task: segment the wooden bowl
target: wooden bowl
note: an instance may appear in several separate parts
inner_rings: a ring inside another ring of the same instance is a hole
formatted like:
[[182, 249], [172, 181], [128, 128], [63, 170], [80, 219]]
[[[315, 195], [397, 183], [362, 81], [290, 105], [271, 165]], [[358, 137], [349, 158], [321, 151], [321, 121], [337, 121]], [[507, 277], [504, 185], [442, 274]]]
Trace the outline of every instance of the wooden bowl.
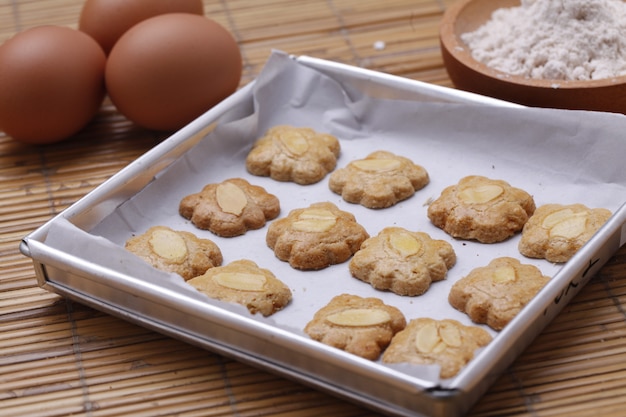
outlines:
[[586, 81], [540, 80], [517, 76], [496, 70], [472, 58], [470, 49], [461, 39], [461, 35], [475, 30], [490, 19], [492, 12], [499, 8], [520, 6], [520, 0], [459, 0], [447, 9], [440, 26], [440, 41], [443, 59], [450, 78], [457, 88], [475, 93], [529, 106], [568, 109], [579, 109], [626, 113], [626, 76]]

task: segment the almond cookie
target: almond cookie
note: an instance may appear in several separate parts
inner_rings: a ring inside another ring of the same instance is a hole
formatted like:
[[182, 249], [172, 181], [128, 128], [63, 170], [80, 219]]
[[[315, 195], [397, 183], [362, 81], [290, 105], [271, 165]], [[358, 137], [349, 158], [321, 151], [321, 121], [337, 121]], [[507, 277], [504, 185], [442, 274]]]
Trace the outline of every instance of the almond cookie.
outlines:
[[485, 324], [498, 331], [504, 328], [543, 287], [551, 279], [543, 275], [539, 269], [533, 265], [521, 264], [519, 260], [507, 257], [493, 259], [487, 266], [473, 269], [468, 275], [455, 283], [451, 288], [448, 299], [450, 304], [458, 310], [467, 314], [473, 322]]
[[369, 237], [365, 229], [358, 223], [352, 214], [341, 210], [329, 202], [314, 203], [307, 208], [296, 209], [291, 211], [286, 218], [276, 220], [268, 228], [266, 239], [267, 245], [273, 250], [277, 258], [283, 261], [287, 261], [293, 268], [301, 270], [319, 270], [334, 264], [338, 264], [346, 261], [359, 249], [362, 242]]
[[264, 226], [268, 220], [276, 218], [280, 212], [280, 203], [277, 197], [269, 193], [263, 187], [252, 185], [242, 178], [232, 178], [219, 183], [208, 184], [200, 192], [189, 195], [182, 199], [179, 206], [179, 213], [200, 229], [208, 230], [219, 236], [226, 237], [240, 236], [250, 230], [258, 229]]
[[368, 208], [386, 208], [410, 197], [429, 183], [429, 177], [427, 171], [422, 167], [413, 163], [410, 159], [385, 151], [377, 151], [370, 154], [364, 159], [352, 161], [345, 167], [337, 170], [330, 175], [329, 182], [329, 188], [337, 194], [341, 195], [345, 201], [362, 205]]
[[218, 267], [209, 270], [204, 274], [186, 282], [209, 297], [227, 302], [235, 303], [245, 306], [251, 314], [260, 313], [264, 316], [269, 316], [282, 309], [292, 300], [292, 291], [269, 270], [261, 268], [255, 263], [249, 260], [242, 260], [234, 261], [227, 265]]
[[609, 210], [602, 208], [591, 209], [581, 204], [564, 205], [556, 204], [548, 204], [538, 208], [524, 227], [518, 247], [521, 254], [531, 258], [541, 258], [553, 262], [559, 263], [568, 261], [592, 236], [613, 215]]
[[176, 273], [188, 280], [204, 273], [211, 268], [221, 265], [223, 258], [219, 247], [211, 240], [199, 238], [192, 233], [184, 231], [177, 231], [165, 226], [155, 226], [150, 228], [145, 233], [129, 238], [124, 246], [127, 250], [137, 255], [156, 268], [164, 271]]
[[333, 135], [317, 132], [309, 128], [300, 128], [282, 125], [269, 129], [266, 134], [255, 142], [246, 159], [246, 168], [253, 175], [270, 177], [276, 181], [293, 182], [303, 185], [317, 183], [335, 168], [340, 151], [340, 144], [337, 138]]
[[384, 349], [388, 346], [394, 335], [405, 327], [406, 323], [404, 316], [398, 308], [384, 304], [379, 298], [363, 298], [355, 295], [341, 294], [333, 298], [327, 305], [316, 312], [313, 319], [307, 324], [304, 330], [312, 339], [370, 360], [376, 360]]
[[440, 366], [440, 378], [450, 378], [456, 375], [474, 356], [475, 350], [488, 344], [492, 339], [491, 335], [484, 329], [476, 326], [466, 326], [455, 320], [448, 319], [436, 320], [429, 318], [419, 318], [410, 321], [404, 330], [395, 335], [382, 358], [383, 363], [408, 363], [422, 365], [436, 364]]
[[349, 267], [351, 274], [356, 278], [369, 283], [378, 290], [388, 290], [396, 294], [406, 296], [415, 296], [420, 295], [427, 291], [431, 283], [445, 279], [447, 272], [456, 262], [456, 255], [453, 248], [449, 243], [442, 240], [434, 240], [428, 234], [421, 232], [413, 232], [397, 227], [389, 227], [382, 230], [377, 236], [369, 238], [361, 245], [361, 249], [350, 260]]
[[502, 180], [495, 180], [480, 176], [469, 176], [461, 179], [457, 185], [450, 186], [444, 189], [440, 197], [429, 205], [427, 214], [432, 223], [454, 237], [459, 239], [476, 240], [482, 243], [494, 243], [503, 241], [522, 230], [524, 225], [535, 210], [535, 204], [532, 196], [525, 191], [514, 187]]

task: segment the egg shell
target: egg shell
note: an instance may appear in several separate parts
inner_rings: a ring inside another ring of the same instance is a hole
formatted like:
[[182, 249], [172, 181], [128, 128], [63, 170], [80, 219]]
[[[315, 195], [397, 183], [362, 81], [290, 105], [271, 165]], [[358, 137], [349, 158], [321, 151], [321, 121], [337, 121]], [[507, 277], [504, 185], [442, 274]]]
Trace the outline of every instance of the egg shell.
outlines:
[[99, 45], [89, 36], [79, 31], [66, 27], [46, 25], [26, 30], [15, 35], [0, 46], [0, 129], [18, 141], [35, 144], [51, 143], [65, 139], [81, 130], [93, 117], [98, 110], [105, 96], [104, 83], [104, 73], [106, 57]]
[[86, 0], [81, 10], [78, 28], [82, 31], [90, 35], [100, 44], [107, 55], [118, 39], [129, 29], [136, 24], [151, 17], [168, 13], [188, 13], [204, 15], [204, 6], [202, 0]]
[[139, 23], [126, 32], [115, 45], [108, 58], [105, 74], [107, 90], [112, 102], [122, 114], [137, 124], [150, 129], [168, 131], [179, 129], [237, 90], [241, 78], [242, 68], [241, 53], [235, 40], [227, 30], [215, 21], [202, 16], [176, 13], [157, 16]]

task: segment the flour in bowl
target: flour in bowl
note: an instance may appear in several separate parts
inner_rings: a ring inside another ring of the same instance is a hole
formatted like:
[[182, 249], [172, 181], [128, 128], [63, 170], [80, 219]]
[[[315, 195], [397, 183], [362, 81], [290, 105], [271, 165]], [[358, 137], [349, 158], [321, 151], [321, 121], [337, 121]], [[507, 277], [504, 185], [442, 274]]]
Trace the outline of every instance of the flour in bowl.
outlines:
[[626, 74], [626, 4], [621, 0], [522, 0], [519, 7], [503, 8], [496, 10], [489, 21], [473, 32], [463, 34], [462, 39], [470, 48], [475, 59], [495, 69], [511, 74], [536, 79], [565, 80], [592, 80], [609, 78]]

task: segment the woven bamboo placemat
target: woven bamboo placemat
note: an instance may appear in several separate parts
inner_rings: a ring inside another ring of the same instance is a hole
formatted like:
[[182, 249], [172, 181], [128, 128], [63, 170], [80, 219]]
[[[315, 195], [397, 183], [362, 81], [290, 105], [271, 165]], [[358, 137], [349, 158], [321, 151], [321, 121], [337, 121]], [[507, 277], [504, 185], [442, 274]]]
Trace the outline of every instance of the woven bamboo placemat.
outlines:
[[[0, 135], [0, 416], [144, 416], [167, 415], [194, 416], [372, 416], [376, 414], [301, 385], [149, 331], [46, 292], [37, 286], [31, 261], [18, 252], [19, 240], [162, 140], [166, 136], [134, 127], [106, 101], [95, 120], [76, 137], [55, 145], [43, 147], [26, 146]], [[229, 29], [239, 41], [244, 59], [242, 86], [254, 78], [273, 49], [337, 61], [451, 87], [441, 60], [437, 36], [439, 19], [451, 0], [205, 0], [206, 13]], [[621, 250], [528, 348], [473, 409], [472, 416], [585, 416], [590, 415], [623, 416], [626, 408], [626, 329], [624, 306], [626, 299], [626, 249]], [[0, 0], [0, 42], [21, 30], [44, 23], [75, 27], [82, 4], [80, 0]]]

